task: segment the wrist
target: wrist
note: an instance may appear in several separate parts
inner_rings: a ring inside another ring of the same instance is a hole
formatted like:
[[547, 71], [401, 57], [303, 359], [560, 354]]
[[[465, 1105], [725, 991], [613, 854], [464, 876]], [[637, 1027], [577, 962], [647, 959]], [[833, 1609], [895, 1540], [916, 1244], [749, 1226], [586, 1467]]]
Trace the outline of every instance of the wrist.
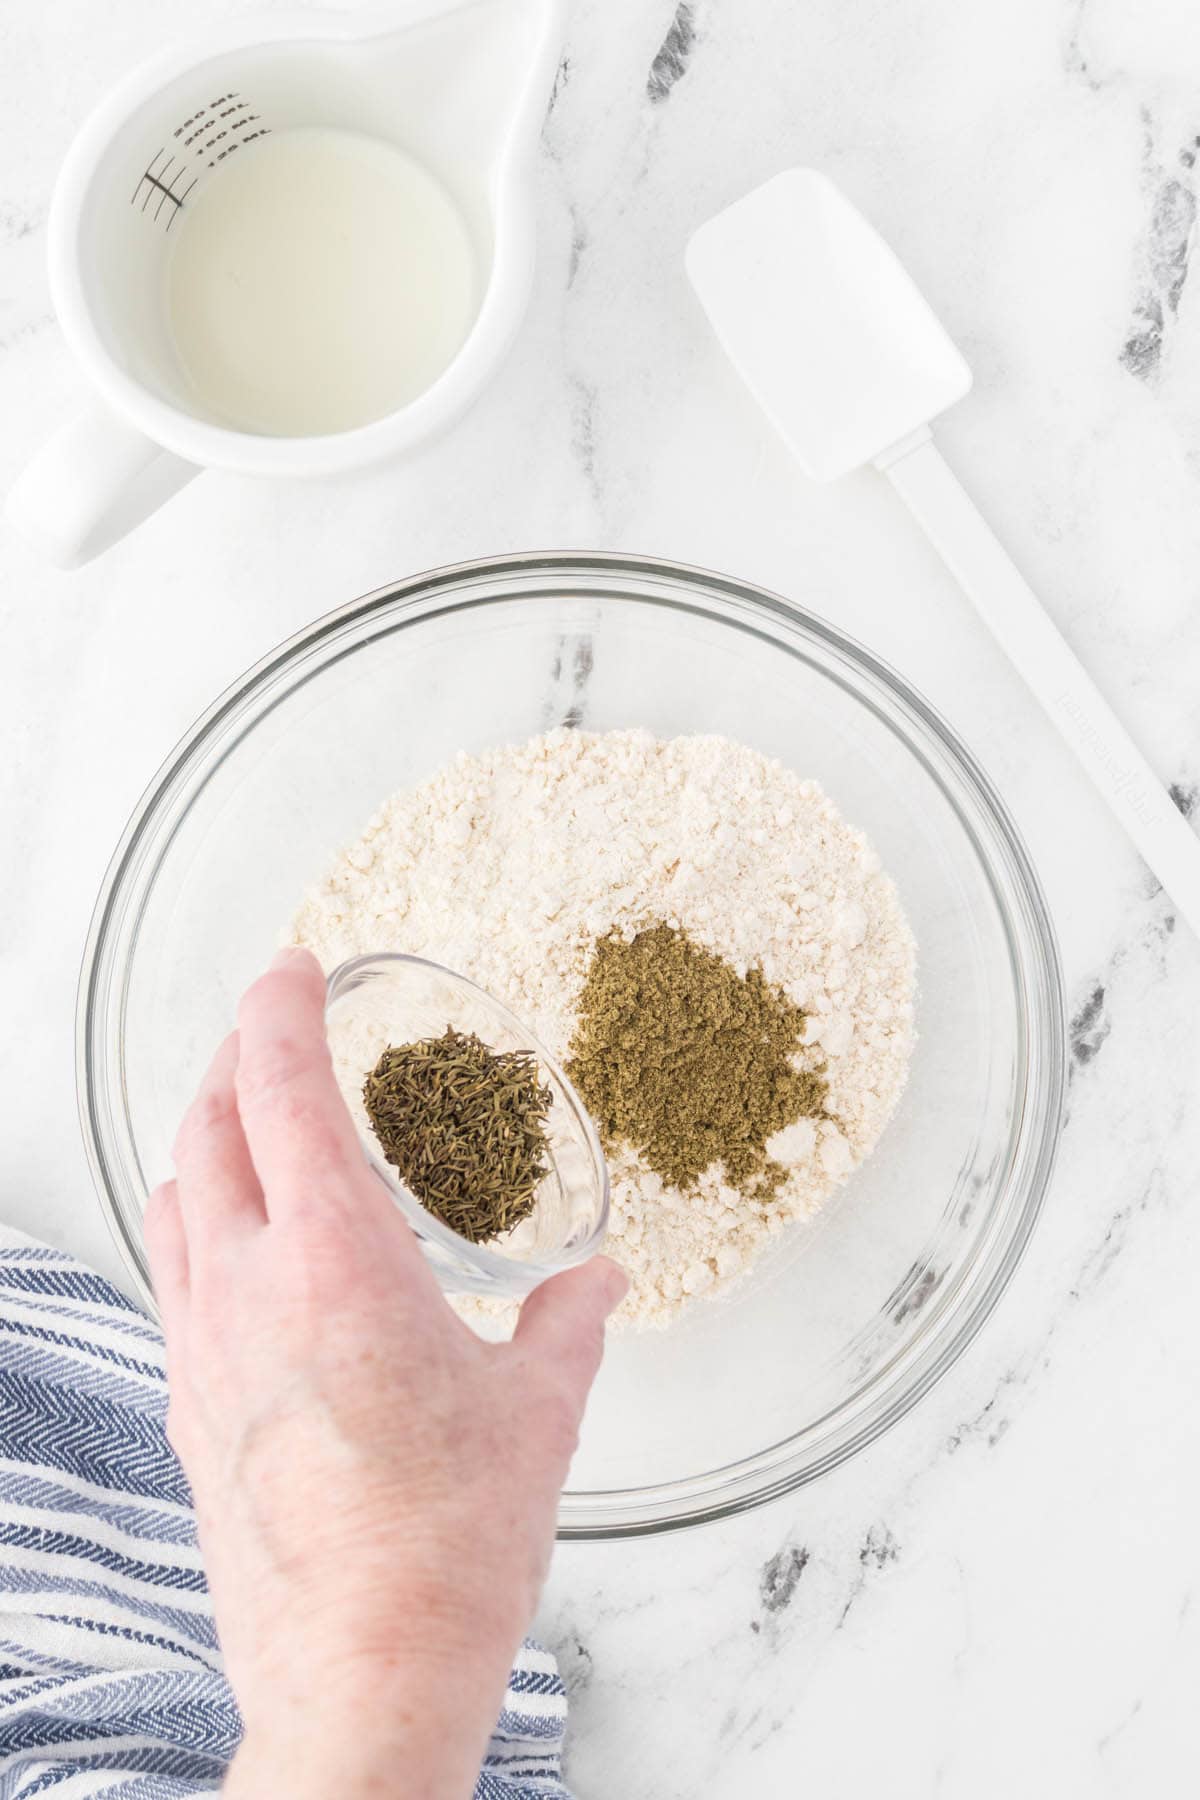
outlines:
[[469, 1800], [502, 1702], [512, 1653], [486, 1653], [479, 1644], [450, 1658], [428, 1642], [408, 1648], [392, 1644], [374, 1655], [360, 1644], [352, 1656], [334, 1657], [316, 1672], [306, 1692], [283, 1701], [276, 1684], [264, 1681], [258, 1701], [243, 1706], [247, 1729], [223, 1790], [229, 1800], [333, 1800]]
[[448, 1800], [469, 1800], [486, 1750], [488, 1727], [472, 1731], [466, 1719], [445, 1719], [438, 1725], [416, 1714], [369, 1717], [357, 1710], [338, 1721], [331, 1717], [317, 1725], [305, 1725], [289, 1741], [248, 1730], [231, 1766], [222, 1791], [225, 1800], [277, 1800], [285, 1793], [289, 1800]]

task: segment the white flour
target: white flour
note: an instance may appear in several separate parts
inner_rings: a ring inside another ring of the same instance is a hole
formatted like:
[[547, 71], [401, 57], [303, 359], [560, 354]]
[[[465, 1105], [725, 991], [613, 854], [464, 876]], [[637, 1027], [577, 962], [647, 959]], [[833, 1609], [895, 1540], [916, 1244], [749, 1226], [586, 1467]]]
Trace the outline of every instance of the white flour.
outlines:
[[819, 787], [741, 744], [705, 735], [659, 741], [641, 730], [596, 734], [559, 730], [520, 745], [460, 757], [420, 787], [390, 799], [302, 905], [289, 937], [312, 948], [325, 967], [369, 951], [398, 950], [425, 956], [463, 972], [505, 1001], [564, 1060], [593, 943], [613, 928], [626, 936], [665, 921], [745, 971], [755, 963], [809, 1013], [806, 1041], [826, 1064], [828, 1108], [838, 1125], [801, 1121], [770, 1142], [770, 1153], [788, 1166], [788, 1178], [768, 1200], [746, 1200], [709, 1171], [690, 1195], [667, 1188], [629, 1152], [611, 1155], [612, 1213], [608, 1250], [628, 1269], [632, 1285], [621, 1314], [637, 1324], [665, 1324], [691, 1296], [722, 1289], [744, 1271], [771, 1234], [813, 1213], [872, 1149], [903, 1089], [913, 1041], [914, 945], [894, 888], [864, 837], [844, 822]]

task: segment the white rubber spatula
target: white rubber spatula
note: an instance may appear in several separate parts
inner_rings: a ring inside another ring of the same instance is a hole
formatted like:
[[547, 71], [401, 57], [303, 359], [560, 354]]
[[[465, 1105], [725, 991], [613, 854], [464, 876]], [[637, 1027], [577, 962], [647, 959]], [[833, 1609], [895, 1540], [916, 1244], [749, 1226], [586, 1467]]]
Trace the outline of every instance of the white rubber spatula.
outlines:
[[970, 390], [970, 369], [892, 251], [826, 176], [799, 168], [780, 174], [698, 229], [687, 248], [687, 272], [718, 338], [751, 392], [810, 477], [829, 481], [869, 462], [887, 474], [1192, 929], [1200, 934], [1200, 843], [934, 446], [928, 423]]

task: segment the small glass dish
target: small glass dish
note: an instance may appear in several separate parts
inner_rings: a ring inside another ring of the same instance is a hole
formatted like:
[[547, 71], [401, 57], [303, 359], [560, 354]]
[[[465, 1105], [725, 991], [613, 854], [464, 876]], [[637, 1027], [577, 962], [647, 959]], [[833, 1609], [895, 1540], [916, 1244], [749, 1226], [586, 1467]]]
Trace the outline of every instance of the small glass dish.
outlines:
[[[609, 1185], [605, 1161], [593, 1123], [564, 1072], [532, 1033], [502, 1003], [467, 978], [435, 962], [396, 952], [360, 956], [338, 966], [328, 978], [326, 1014], [330, 1046], [341, 1089], [357, 1126], [367, 1160], [405, 1215], [445, 1293], [520, 1299], [552, 1274], [584, 1261], [600, 1248], [608, 1225]], [[502, 1236], [487, 1243], [470, 1243], [426, 1209], [382, 1155], [363, 1103], [362, 1084], [386, 1047], [442, 1035], [448, 1027], [479, 1037], [494, 1052], [521, 1050], [531, 1054], [553, 1099], [546, 1123], [548, 1170], [538, 1187], [533, 1213]]]

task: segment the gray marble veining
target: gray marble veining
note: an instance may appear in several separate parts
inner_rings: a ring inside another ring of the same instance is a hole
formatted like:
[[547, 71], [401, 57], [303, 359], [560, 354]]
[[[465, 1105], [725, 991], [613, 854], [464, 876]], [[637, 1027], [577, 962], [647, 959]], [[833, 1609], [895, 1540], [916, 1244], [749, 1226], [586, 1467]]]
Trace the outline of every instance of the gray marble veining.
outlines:
[[[320, 612], [404, 573], [473, 555], [566, 545], [658, 553], [746, 575], [824, 613], [900, 667], [963, 732], [1005, 794], [1039, 866], [1061, 935], [1070, 1004], [1072, 1077], [1058, 1172], [1035, 1238], [1004, 1302], [957, 1367], [886, 1439], [815, 1486], [757, 1514], [672, 1539], [560, 1551], [539, 1620], [573, 1691], [570, 1773], [580, 1795], [669, 1800], [888, 1795], [890, 1800], [1009, 1800], [1017, 1792], [1079, 1800], [1192, 1792], [1197, 1766], [1200, 1312], [1194, 1303], [1200, 1258], [1200, 953], [900, 509], [868, 474], [829, 489], [806, 485], [726, 372], [691, 304], [680, 262], [689, 231], [740, 192], [792, 162], [825, 166], [892, 239], [973, 363], [977, 386], [944, 428], [965, 477], [1072, 643], [1193, 819], [1200, 786], [1200, 283], [1195, 277], [1200, 13], [1180, 0], [1135, 7], [1102, 0], [807, 0], [576, 0], [543, 146], [538, 194], [541, 259], [529, 316], [506, 367], [463, 425], [409, 463], [348, 482], [289, 488], [208, 477], [102, 562], [64, 578], [0, 541], [4, 645], [0, 666], [0, 964], [8, 1026], [0, 1042], [0, 1149], [8, 1216], [115, 1269], [74, 1129], [70, 1078], [75, 968], [105, 861], [146, 778], [201, 709], [253, 660]], [[44, 267], [46, 213], [56, 160], [81, 114], [130, 61], [192, 27], [184, 0], [46, 0], [0, 24], [0, 487], [82, 396], [50, 313]], [[588, 722], [584, 640], [571, 641], [546, 669], [545, 723]], [[209, 16], [240, 14], [240, 0], [208, 0]], [[936, 1272], [916, 1270], [907, 1305]]]

